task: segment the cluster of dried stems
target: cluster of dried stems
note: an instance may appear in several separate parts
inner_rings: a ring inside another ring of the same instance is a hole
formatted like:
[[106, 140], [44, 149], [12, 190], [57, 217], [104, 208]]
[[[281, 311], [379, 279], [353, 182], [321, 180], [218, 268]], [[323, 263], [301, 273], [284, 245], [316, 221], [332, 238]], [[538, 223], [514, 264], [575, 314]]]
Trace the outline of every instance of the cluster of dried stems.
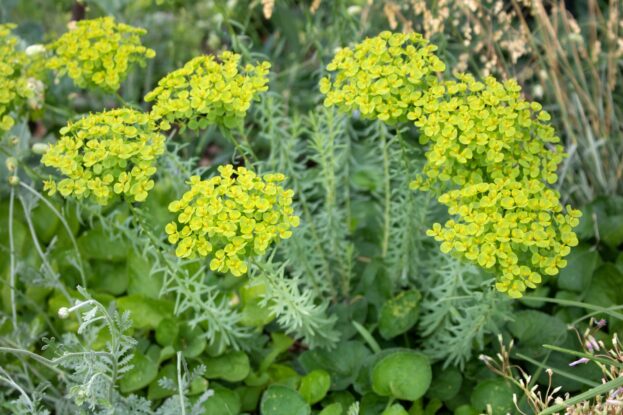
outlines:
[[[570, 394], [559, 395], [560, 386], [554, 387], [552, 382], [554, 371], [550, 369], [545, 369], [548, 376], [547, 388], [543, 391], [537, 384], [537, 379], [526, 372], [520, 367], [511, 362], [514, 344], [512, 340], [507, 346], [500, 335], [499, 339], [500, 349], [495, 358], [481, 354], [480, 359], [491, 371], [504, 378], [519, 388], [523, 395], [523, 400], [514, 394], [513, 398], [518, 412], [526, 415], [525, 406], [529, 408], [530, 414], [579, 415], [623, 415], [623, 387], [606, 388], [603, 392], [575, 402], [570, 400]], [[605, 326], [605, 320], [591, 321], [589, 326], [582, 334], [577, 333], [584, 352], [570, 352], [580, 358], [568, 364], [572, 367], [585, 364], [596, 364], [602, 372], [602, 387], [623, 377], [623, 350], [616, 333], [612, 336], [611, 344], [608, 348], [602, 340], [597, 340], [597, 332]], [[520, 405], [520, 401], [525, 401], [524, 405]]]

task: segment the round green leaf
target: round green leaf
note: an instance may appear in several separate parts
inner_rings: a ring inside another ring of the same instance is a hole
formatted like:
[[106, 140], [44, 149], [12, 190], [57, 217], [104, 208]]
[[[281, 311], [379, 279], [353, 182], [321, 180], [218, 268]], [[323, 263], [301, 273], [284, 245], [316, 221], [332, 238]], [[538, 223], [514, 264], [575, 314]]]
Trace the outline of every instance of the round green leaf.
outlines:
[[219, 385], [214, 385], [212, 388], [215, 393], [203, 403], [204, 414], [233, 415], [237, 415], [240, 413], [241, 405], [238, 394], [230, 390]]
[[371, 376], [372, 389], [379, 395], [405, 400], [414, 401], [424, 395], [430, 385], [432, 378], [431, 366], [427, 357], [419, 353], [411, 351], [397, 351], [383, 358], [377, 362], [372, 371]]
[[250, 370], [249, 358], [244, 352], [236, 351], [212, 358], [207, 359], [205, 377], [209, 379], [219, 378], [231, 382], [239, 382], [246, 378]]
[[479, 411], [476, 410], [469, 405], [463, 405], [459, 407], [454, 411], [454, 415], [479, 415]]
[[161, 368], [156, 377], [149, 385], [148, 392], [148, 396], [147, 394], [149, 400], [157, 400], [162, 399], [169, 396], [172, 396], [175, 392], [174, 390], [162, 387], [159, 383], [160, 379], [167, 378], [173, 380], [175, 380], [177, 376], [177, 371], [176, 364], [172, 363]]
[[146, 258], [135, 251], [131, 251], [128, 255], [127, 264], [127, 271], [129, 279], [128, 286], [128, 294], [137, 294], [156, 299], [160, 297], [160, 293], [163, 282], [162, 272], [152, 274], [152, 265]]
[[130, 250], [128, 246], [127, 240], [119, 238], [114, 238], [101, 227], [103, 226], [99, 225], [82, 234], [77, 242], [85, 258], [117, 262], [123, 261], [127, 256]]
[[198, 327], [190, 328], [188, 324], [182, 324], [180, 328], [179, 334], [174, 343], [175, 350], [183, 352], [184, 357], [189, 358], [193, 358], [198, 356], [202, 353], [206, 346], [207, 342], [203, 332]]
[[436, 372], [429, 389], [426, 395], [433, 400], [435, 398], [441, 401], [446, 401], [455, 397], [459, 392], [461, 388], [463, 379], [460, 371], [456, 368], [450, 367]]
[[302, 377], [299, 392], [304, 399], [310, 404], [313, 404], [322, 400], [326, 396], [331, 384], [331, 379], [329, 373], [324, 370], [315, 370]]
[[559, 289], [579, 292], [583, 292], [589, 287], [593, 273], [598, 265], [599, 259], [599, 254], [593, 247], [587, 244], [582, 244], [572, 249], [566, 259], [568, 263], [566, 267], [561, 270], [557, 280]]
[[319, 414], [320, 415], [342, 415], [343, 413], [343, 409], [342, 405], [338, 402], [335, 402], [325, 407]]
[[494, 414], [505, 414], [508, 412], [512, 412], [514, 407], [513, 398], [513, 390], [505, 381], [497, 379], [493, 379], [480, 382], [473, 391], [471, 397], [471, 405], [477, 410], [481, 412], [486, 410], [488, 404], [490, 405]]
[[117, 299], [117, 306], [121, 312], [130, 311], [133, 327], [140, 329], [146, 328], [150, 329], [154, 329], [158, 326], [162, 319], [172, 315], [173, 311], [173, 306], [171, 302], [159, 299], [148, 298], [140, 295], [131, 295], [123, 297]]
[[311, 415], [311, 408], [297, 392], [290, 388], [279, 385], [272, 385], [264, 392], [260, 407], [261, 415]]
[[178, 336], [180, 327], [179, 322], [171, 318], [165, 318], [160, 321], [157, 327], [155, 335], [156, 335], [156, 341], [162, 346], [168, 346], [173, 345]]
[[408, 413], [402, 405], [398, 404], [394, 404], [383, 411], [381, 415], [409, 415]]
[[134, 392], [143, 388], [150, 384], [158, 375], [158, 364], [137, 351], [136, 350], [130, 364], [134, 366], [126, 373], [122, 376], [120, 383], [120, 388], [121, 392], [126, 393]]
[[419, 305], [421, 298], [420, 292], [416, 290], [411, 290], [402, 292], [395, 297], [385, 302], [381, 310], [379, 320], [379, 330], [382, 338], [389, 339], [404, 333], [414, 326], [419, 317]]
[[[60, 221], [50, 208], [43, 202], [39, 201], [31, 213], [32, 220], [37, 236], [41, 242], [48, 244], [51, 240], [59, 231], [65, 233], [66, 229], [61, 230], [59, 229]], [[61, 209], [60, 203], [55, 200], [50, 200], [50, 202], [59, 212]]]
[[89, 280], [89, 288], [95, 290], [108, 293], [112, 295], [118, 296], [124, 293], [128, 286], [128, 274], [126, 264], [122, 262], [114, 263], [116, 262], [100, 261], [94, 260], [90, 262], [92, 269]]
[[542, 346], [544, 344], [561, 344], [567, 338], [567, 328], [564, 322], [557, 318], [540, 311], [532, 310], [525, 310], [514, 313], [515, 320], [510, 323], [508, 327], [513, 336], [519, 340], [519, 346], [523, 352], [530, 353], [531, 356], [539, 356], [547, 352]]
[[335, 349], [331, 350], [317, 349], [307, 351], [300, 356], [299, 360], [304, 369], [308, 372], [318, 369], [325, 369], [331, 376], [333, 390], [343, 390], [353, 383], [362, 367], [361, 363], [371, 354], [364, 344], [358, 341], [346, 341], [338, 343]]

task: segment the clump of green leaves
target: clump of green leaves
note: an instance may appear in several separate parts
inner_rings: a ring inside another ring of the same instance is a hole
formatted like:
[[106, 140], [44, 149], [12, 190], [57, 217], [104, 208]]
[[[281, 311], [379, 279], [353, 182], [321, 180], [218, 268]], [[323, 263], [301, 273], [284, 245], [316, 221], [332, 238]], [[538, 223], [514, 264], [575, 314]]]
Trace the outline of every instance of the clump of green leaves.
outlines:
[[134, 64], [144, 65], [146, 59], [155, 57], [155, 51], [142, 45], [140, 38], [147, 32], [143, 29], [117, 22], [111, 17], [104, 17], [95, 19], [85, 20], [71, 23], [70, 30], [48, 46], [53, 56], [47, 61], [47, 67], [55, 71], [60, 75], [68, 75], [80, 88], [100, 88], [107, 91], [116, 91], [127, 76], [130, 67]]

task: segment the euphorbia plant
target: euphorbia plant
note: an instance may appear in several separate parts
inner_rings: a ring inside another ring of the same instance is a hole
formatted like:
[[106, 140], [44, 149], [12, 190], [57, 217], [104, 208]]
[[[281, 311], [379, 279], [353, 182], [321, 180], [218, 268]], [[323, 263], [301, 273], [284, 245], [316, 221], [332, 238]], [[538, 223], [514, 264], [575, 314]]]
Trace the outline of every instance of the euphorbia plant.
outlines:
[[527, 102], [521, 95], [521, 88], [513, 79], [502, 83], [489, 76], [482, 83], [469, 74], [456, 74], [453, 80], [442, 80], [441, 73], [446, 67], [433, 53], [437, 49], [418, 34], [394, 34], [385, 31], [378, 36], [367, 40], [351, 48], [341, 49], [326, 69], [335, 74], [321, 80], [321, 91], [326, 94], [325, 106], [337, 105], [344, 112], [359, 111], [364, 118], [376, 119], [393, 124], [410, 120], [420, 130], [420, 143], [426, 146], [426, 163], [412, 185], [414, 189], [435, 192], [439, 202], [447, 206], [452, 218], [442, 225], [436, 222], [428, 233], [441, 243], [442, 252], [452, 252], [493, 272], [497, 278], [496, 288], [512, 297], [521, 297], [527, 288], [534, 288], [542, 281], [542, 274], [555, 275], [567, 264], [564, 258], [578, 242], [573, 229], [579, 222], [580, 212], [560, 203], [560, 193], [547, 186], [557, 182], [556, 168], [565, 155], [553, 128], [548, 122], [550, 117], [537, 102]]

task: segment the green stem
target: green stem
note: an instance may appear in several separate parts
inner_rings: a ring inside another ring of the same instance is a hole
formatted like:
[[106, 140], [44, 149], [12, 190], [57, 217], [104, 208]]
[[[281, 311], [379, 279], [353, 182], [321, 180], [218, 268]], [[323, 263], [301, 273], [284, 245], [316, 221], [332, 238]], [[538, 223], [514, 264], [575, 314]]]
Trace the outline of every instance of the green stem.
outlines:
[[221, 128], [220, 130], [222, 135], [230, 141], [235, 148], [237, 152], [241, 155], [244, 160], [245, 164], [248, 168], [252, 168], [252, 164], [250, 160], [247, 155], [247, 151], [254, 160], [258, 160], [258, 158], [250, 147], [250, 146], [245, 150], [235, 138], [231, 132], [231, 131], [226, 128]]
[[352, 321], [352, 324], [374, 352], [377, 353], [381, 352], [381, 348], [368, 330], [356, 321]]
[[546, 344], [542, 346], [546, 349], [563, 353], [573, 356], [584, 358], [612, 366], [615, 366], [619, 368], [623, 368], [623, 364], [616, 361], [617, 360], [603, 358], [595, 355], [590, 354], [569, 349], [563, 348], [553, 345]]
[[36, 197], [40, 200], [44, 202], [49, 209], [58, 217], [66, 231], [74, 248], [79, 264], [78, 270], [80, 274], [82, 285], [83, 287], [87, 288], [86, 277], [84, 273], [84, 266], [83, 261], [77, 242], [69, 225], [64, 217], [43, 195], [33, 188], [26, 184], [20, 181], [20, 186], [32, 193]]
[[13, 329], [17, 330], [16, 299], [15, 301], [16, 285], [15, 248], [13, 231], [15, 188], [11, 186], [10, 194], [8, 226], [9, 230], [10, 271], [10, 278], [9, 283], [10, 287], [11, 309], [12, 315]]
[[390, 169], [390, 162], [388, 152], [388, 142], [385, 134], [381, 131], [383, 154], [384, 184], [384, 228], [382, 246], [382, 258], [386, 258], [388, 250], [390, 234], [390, 214], [391, 192]]
[[553, 303], [557, 304], [577, 307], [604, 313], [609, 315], [620, 320], [623, 320], [623, 314], [612, 311], [610, 308], [606, 308], [590, 304], [577, 301], [553, 298], [533, 296], [526, 297], [522, 298], [522, 301], [539, 301]]
[[184, 394], [182, 376], [182, 369], [181, 365], [182, 359], [182, 352], [177, 352], [177, 370], [178, 392], [180, 401], [181, 415], [186, 415], [186, 411], [184, 398]]
[[[589, 386], [597, 386], [598, 384], [594, 382], [585, 379], [581, 377], [565, 371], [558, 369], [550, 369], [555, 373], [566, 378], [570, 379]], [[546, 367], [540, 362], [520, 353], [519, 352], [516, 356], [521, 359], [533, 364], [541, 369]], [[538, 375], [534, 374], [533, 378], [538, 378]]]

